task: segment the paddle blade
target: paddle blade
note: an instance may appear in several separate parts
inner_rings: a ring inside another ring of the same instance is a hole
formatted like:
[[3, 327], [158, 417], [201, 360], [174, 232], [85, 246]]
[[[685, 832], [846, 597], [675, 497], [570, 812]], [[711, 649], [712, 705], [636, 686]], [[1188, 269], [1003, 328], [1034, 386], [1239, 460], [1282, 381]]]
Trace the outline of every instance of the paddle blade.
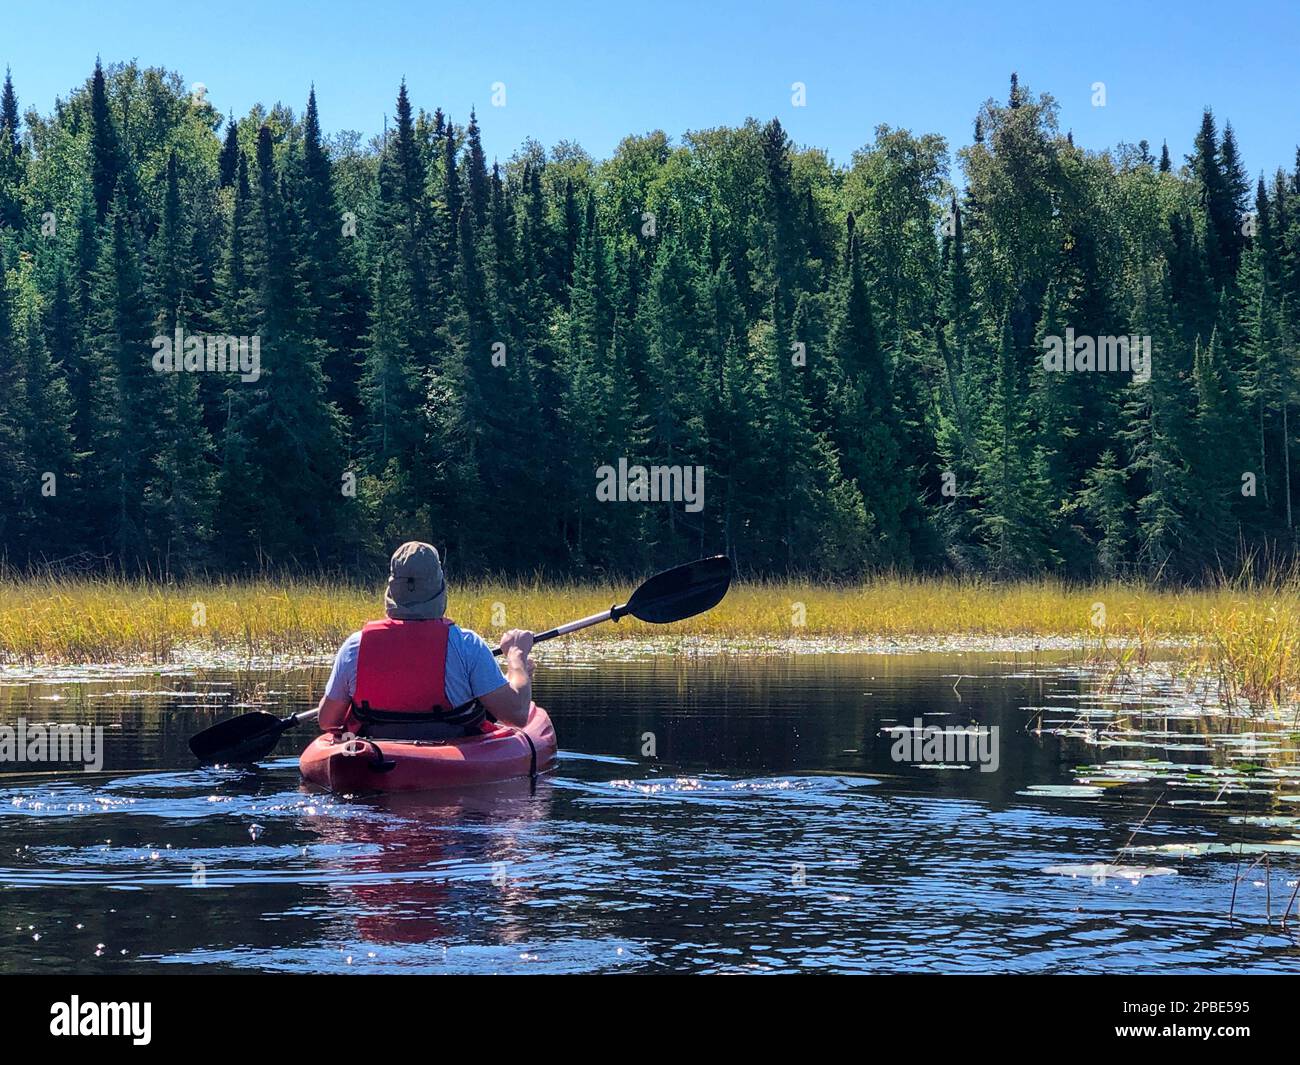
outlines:
[[287, 725], [275, 715], [262, 711], [254, 711], [214, 725], [193, 736], [189, 742], [190, 750], [201, 763], [247, 763], [259, 761], [271, 753]]
[[733, 574], [730, 560], [724, 555], [700, 559], [657, 574], [642, 584], [632, 596], [623, 611], [643, 621], [658, 624], [680, 621], [707, 611], [719, 603], [727, 593]]

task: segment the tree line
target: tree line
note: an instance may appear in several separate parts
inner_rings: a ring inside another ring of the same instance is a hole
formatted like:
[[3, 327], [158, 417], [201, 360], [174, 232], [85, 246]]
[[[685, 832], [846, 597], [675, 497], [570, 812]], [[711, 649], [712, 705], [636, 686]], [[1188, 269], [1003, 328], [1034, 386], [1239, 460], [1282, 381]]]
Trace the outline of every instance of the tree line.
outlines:
[[[323, 135], [313, 89], [300, 116], [284, 105], [224, 118], [171, 71], [97, 63], [91, 78], [45, 115], [20, 108], [8, 77], [0, 104], [0, 549], [9, 566], [78, 565], [163, 575], [367, 567], [403, 539], [429, 539], [446, 549], [452, 571], [569, 574], [635, 569], [697, 553], [728, 552], [745, 573], [851, 577], [878, 570], [1198, 577], [1260, 556], [1289, 557], [1295, 543], [1291, 408], [1300, 321], [1300, 166], [1250, 183], [1232, 130], [1204, 111], [1191, 155], [1178, 164], [1146, 143], [1087, 152], [1059, 131], [1056, 102], [1013, 81], [1008, 99], [981, 105], [956, 179], [945, 139], [881, 125], [846, 166], [791, 142], [779, 121], [627, 139], [603, 162], [569, 142], [548, 150], [529, 140], [507, 160], [487, 162], [477, 118], [414, 110], [403, 84], [382, 136]], [[704, 470], [701, 501], [611, 502], [597, 494], [598, 470], [619, 464]], [[157, 369], [160, 338], [255, 339], [256, 379], [193, 362], [188, 373]], [[1145, 339], [1152, 354], [1145, 369], [1047, 368], [1043, 352], [1064, 337]]]

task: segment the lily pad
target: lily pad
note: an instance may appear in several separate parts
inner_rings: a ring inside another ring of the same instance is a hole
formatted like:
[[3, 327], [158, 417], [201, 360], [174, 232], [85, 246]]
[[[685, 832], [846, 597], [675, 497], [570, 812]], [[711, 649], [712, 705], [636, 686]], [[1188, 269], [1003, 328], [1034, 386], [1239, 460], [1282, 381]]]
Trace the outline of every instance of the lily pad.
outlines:
[[1177, 871], [1169, 867], [1147, 867], [1116, 865], [1107, 863], [1093, 863], [1091, 864], [1072, 864], [1048, 866], [1042, 870], [1045, 874], [1068, 876], [1072, 878], [1087, 877], [1095, 883], [1109, 879], [1124, 880], [1135, 883], [1147, 877], [1177, 875]]
[[1197, 856], [1214, 854], [1235, 855], [1282, 854], [1293, 854], [1300, 853], [1300, 839], [1270, 842], [1242, 843], [1209, 842], [1177, 845], [1184, 849], [1176, 852], [1166, 849], [1170, 845], [1129, 847], [1125, 849], [1131, 853], [1163, 854], [1180, 853], [1186, 856]]
[[1031, 785], [1028, 789], [1017, 791], [1018, 795], [1034, 797], [1087, 798], [1096, 797], [1102, 795], [1104, 791], [1103, 787], [1092, 785]]
[[1300, 828], [1300, 817], [1286, 816], [1244, 815], [1229, 818], [1230, 823], [1254, 825], [1259, 827], [1282, 828]]

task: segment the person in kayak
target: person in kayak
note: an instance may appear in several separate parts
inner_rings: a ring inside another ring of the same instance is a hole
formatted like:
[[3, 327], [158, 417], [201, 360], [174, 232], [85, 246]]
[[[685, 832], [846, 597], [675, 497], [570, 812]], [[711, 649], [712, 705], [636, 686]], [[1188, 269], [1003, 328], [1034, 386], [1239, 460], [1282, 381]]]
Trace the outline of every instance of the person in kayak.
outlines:
[[392, 739], [445, 739], [479, 732], [487, 718], [521, 728], [527, 723], [532, 700], [531, 683], [535, 665], [529, 654], [534, 641], [531, 631], [509, 630], [500, 640], [506, 671], [504, 678], [488, 643], [474, 632], [461, 628], [445, 617], [447, 590], [439, 556], [433, 545], [407, 541], [392, 555], [383, 620], [369, 622], [343, 642], [318, 707], [321, 730]]

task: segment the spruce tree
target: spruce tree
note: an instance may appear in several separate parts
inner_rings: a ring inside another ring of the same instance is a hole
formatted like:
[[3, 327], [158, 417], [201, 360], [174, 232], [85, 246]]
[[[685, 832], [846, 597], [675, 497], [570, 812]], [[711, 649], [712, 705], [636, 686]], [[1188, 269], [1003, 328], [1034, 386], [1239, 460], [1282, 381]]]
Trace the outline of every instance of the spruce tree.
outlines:
[[156, 542], [152, 542], [145, 512], [158, 493], [157, 461], [162, 447], [161, 413], [164, 409], [164, 374], [154, 370], [153, 359], [160, 351], [153, 342], [155, 335], [141, 258], [139, 234], [133, 226], [125, 194], [119, 193], [113, 200], [106, 223], [106, 232], [93, 278], [91, 338], [92, 368], [94, 380], [91, 451], [83, 477], [87, 502], [105, 516], [101, 545], [111, 550], [122, 565], [129, 568], [154, 567], [160, 560]]
[[61, 367], [52, 358], [39, 323], [29, 322], [26, 329], [26, 349], [23, 451], [29, 479], [30, 525], [25, 531], [32, 553], [45, 558], [57, 558], [75, 548], [85, 518], [78, 514], [76, 502], [77, 469], [72, 432], [72, 401]]
[[1195, 350], [1193, 378], [1196, 394], [1194, 445], [1189, 452], [1189, 483], [1196, 491], [1189, 501], [1197, 542], [1196, 549], [1199, 561], [1206, 567], [1222, 565], [1236, 538], [1234, 515], [1236, 501], [1241, 499], [1242, 475], [1247, 470], [1248, 460], [1244, 445], [1248, 439], [1248, 426], [1236, 382], [1223, 360], [1216, 335], [1212, 334], [1209, 342]]
[[[24, 523], [35, 487], [23, 440], [24, 418], [23, 402], [26, 391], [23, 353], [16, 333], [11, 299], [6, 271], [0, 270], [0, 542], [18, 549], [24, 536]], [[0, 239], [0, 264], [4, 261], [5, 242]]]
[[358, 363], [354, 350], [356, 339], [349, 335], [343, 299], [345, 287], [342, 224], [336, 207], [332, 165], [322, 140], [314, 88], [309, 95], [303, 128], [297, 207], [301, 215], [301, 238], [295, 256], [301, 267], [306, 288], [307, 308], [314, 344], [322, 354], [330, 403], [340, 409], [350, 408], [358, 386]]
[[1132, 310], [1133, 324], [1138, 334], [1152, 338], [1150, 373], [1146, 380], [1133, 380], [1126, 404], [1125, 440], [1130, 454], [1129, 472], [1138, 498], [1135, 511], [1137, 560], [1151, 574], [1178, 570], [1178, 559], [1187, 538], [1186, 502], [1192, 494], [1188, 482], [1186, 428], [1189, 422], [1177, 355], [1182, 345], [1169, 319], [1171, 300], [1169, 272], [1165, 264], [1158, 260], [1142, 265]]
[[468, 200], [474, 215], [475, 226], [481, 231], [485, 229], [487, 222], [489, 199], [488, 176], [485, 157], [481, 142], [480, 130], [475, 112], [471, 110], [470, 120], [466, 131], [468, 157], [465, 164]]
[[[191, 573], [207, 562], [215, 484], [209, 460], [210, 440], [205, 426], [199, 374], [186, 363], [162, 379], [159, 397], [158, 426], [160, 445], [156, 467], [157, 486], [146, 502], [146, 519], [152, 540], [158, 545], [162, 568], [168, 572]], [[191, 256], [193, 248], [190, 222], [183, 207], [178, 159], [173, 151], [168, 160], [162, 212], [152, 248], [153, 300], [157, 309], [155, 324], [157, 335], [191, 337], [198, 310], [194, 296], [195, 266]], [[185, 349], [176, 349], [175, 358], [184, 361]]]
[[16, 230], [22, 228], [24, 211], [24, 187], [26, 180], [24, 169], [24, 151], [20, 133], [20, 122], [17, 97], [12, 83], [12, 79], [7, 69], [0, 104], [0, 223]]
[[984, 457], [978, 466], [975, 493], [980, 502], [978, 527], [989, 570], [999, 574], [1012, 574], [1032, 570], [1057, 559], [1056, 550], [1044, 534], [1047, 506], [1047, 494], [1041, 452], [1035, 450], [1017, 348], [1008, 314], [1004, 315], [997, 357], [997, 368], [981, 426], [981, 452]]
[[0, 129], [4, 134], [12, 156], [16, 158], [22, 154], [22, 144], [20, 136], [20, 119], [18, 99], [12, 81], [11, 72], [7, 67], [2, 96], [0, 94]]
[[232, 186], [237, 178], [240, 152], [240, 148], [238, 136], [238, 124], [232, 113], [228, 119], [225, 136], [218, 162], [219, 181], [220, 187], [224, 188]]
[[872, 559], [881, 565], [907, 567], [911, 561], [911, 548], [904, 527], [904, 517], [914, 490], [899, 445], [899, 427], [890, 374], [875, 328], [870, 298], [863, 273], [858, 237], [849, 238], [847, 275], [842, 287], [841, 306], [830, 342], [843, 377], [835, 396], [835, 439], [844, 473], [856, 484], [873, 527]]
[[1097, 530], [1096, 549], [1096, 564], [1099, 575], [1108, 580], [1121, 575], [1129, 558], [1129, 520], [1130, 506], [1127, 489], [1127, 476], [1114, 449], [1106, 449], [1098, 462], [1085, 476], [1083, 488], [1078, 497], [1079, 509], [1086, 515]]
[[259, 181], [258, 214], [264, 251], [258, 289], [260, 307], [261, 375], [257, 397], [249, 417], [251, 435], [257, 449], [258, 487], [263, 496], [284, 501], [279, 509], [263, 512], [257, 528], [261, 549], [280, 564], [324, 562], [342, 527], [351, 496], [342, 494], [344, 469], [337, 413], [326, 398], [320, 346], [312, 336], [308, 288], [295, 253], [295, 233], [291, 227], [292, 209], [286, 204], [275, 164], [271, 129], [263, 124], [258, 133], [257, 158]]
[[97, 59], [91, 83], [91, 102], [90, 165], [92, 186], [97, 218], [102, 221], [106, 216], [127, 166], [127, 162], [110, 108], [105, 76], [101, 64]]
[[566, 179], [563, 206], [563, 243], [557, 272], [567, 289], [572, 287], [579, 247], [582, 238], [583, 228], [575, 190], [571, 179]]
[[1224, 185], [1222, 215], [1221, 224], [1223, 228], [1222, 241], [1227, 261], [1225, 265], [1225, 281], [1236, 278], [1245, 241], [1242, 223], [1242, 217], [1246, 207], [1250, 190], [1249, 179], [1242, 163], [1231, 123], [1226, 123], [1220, 147], [1220, 159]]

